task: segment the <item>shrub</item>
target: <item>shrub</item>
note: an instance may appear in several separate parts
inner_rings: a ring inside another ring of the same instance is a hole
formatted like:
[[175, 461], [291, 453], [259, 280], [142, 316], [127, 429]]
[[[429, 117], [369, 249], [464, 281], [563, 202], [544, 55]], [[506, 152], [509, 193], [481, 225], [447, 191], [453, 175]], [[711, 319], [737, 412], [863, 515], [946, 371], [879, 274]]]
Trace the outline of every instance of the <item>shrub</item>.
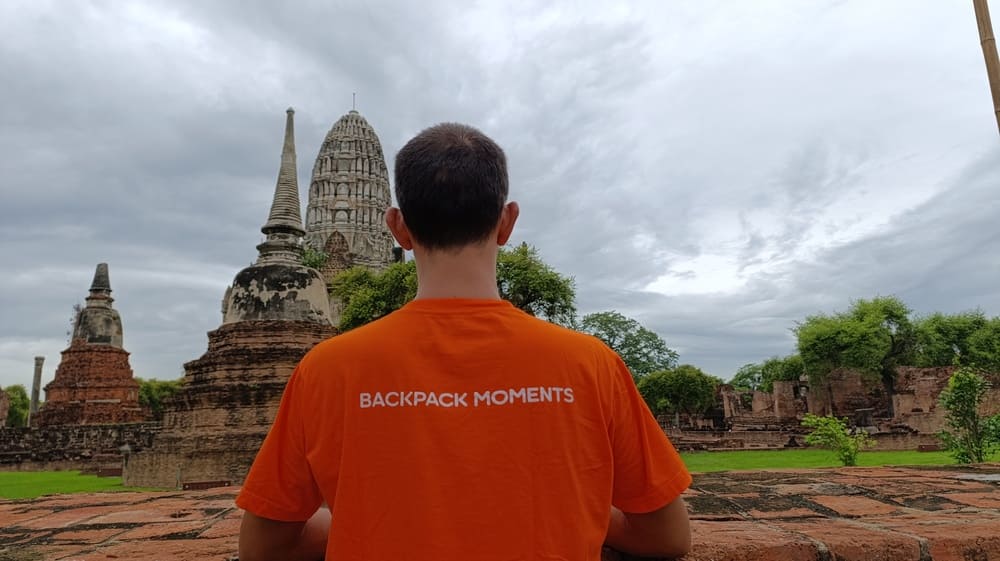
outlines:
[[990, 387], [989, 382], [971, 368], [961, 368], [953, 374], [939, 399], [941, 404], [947, 411], [945, 420], [947, 428], [938, 435], [952, 455], [960, 463], [983, 463], [1000, 447], [1000, 414], [988, 418], [979, 416], [979, 409]]
[[329, 257], [326, 253], [314, 249], [310, 247], [306, 246], [303, 251], [302, 264], [307, 267], [315, 269], [321, 269], [326, 263]]
[[818, 416], [808, 413], [803, 420], [802, 425], [813, 430], [805, 438], [806, 444], [834, 450], [839, 460], [845, 466], [855, 466], [857, 462], [857, 457], [861, 450], [875, 444], [874, 440], [866, 433], [862, 431], [853, 431], [849, 428], [845, 419], [839, 419], [833, 416]]

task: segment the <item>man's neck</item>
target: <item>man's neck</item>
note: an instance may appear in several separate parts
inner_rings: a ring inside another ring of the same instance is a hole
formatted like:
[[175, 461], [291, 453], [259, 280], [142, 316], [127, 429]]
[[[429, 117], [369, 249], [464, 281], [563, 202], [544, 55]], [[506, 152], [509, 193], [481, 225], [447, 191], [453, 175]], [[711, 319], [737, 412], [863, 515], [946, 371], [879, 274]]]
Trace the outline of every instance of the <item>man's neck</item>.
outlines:
[[498, 247], [494, 244], [476, 244], [452, 251], [428, 251], [421, 248], [414, 248], [418, 280], [417, 299], [460, 298], [475, 299], [499, 299], [496, 277], [496, 263]]

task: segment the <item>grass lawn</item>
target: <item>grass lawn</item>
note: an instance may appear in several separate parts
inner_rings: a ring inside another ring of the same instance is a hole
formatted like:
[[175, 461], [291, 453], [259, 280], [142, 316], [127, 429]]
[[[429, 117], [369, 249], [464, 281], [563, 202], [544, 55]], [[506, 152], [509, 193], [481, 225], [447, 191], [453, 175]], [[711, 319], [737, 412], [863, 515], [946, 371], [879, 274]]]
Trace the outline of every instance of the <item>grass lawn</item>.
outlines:
[[49, 471], [45, 472], [0, 472], [0, 498], [15, 499], [32, 498], [48, 494], [55, 494], [85, 492], [116, 491], [133, 490], [123, 487], [121, 477], [98, 477], [94, 475], [84, 475], [77, 471]]
[[[691, 472], [708, 472], [771, 469], [836, 467], [840, 464], [832, 451], [817, 449], [718, 451], [710, 452], [685, 452], [680, 454]], [[123, 487], [120, 477], [99, 478], [93, 475], [83, 475], [75, 471], [51, 471], [47, 472], [0, 472], [0, 498], [13, 499], [32, 498], [48, 494], [112, 491], [147, 490]], [[887, 451], [869, 451], [860, 453], [858, 460], [859, 466], [914, 465], [945, 465], [954, 464], [954, 460], [945, 452]]]
[[[833, 451], [818, 449], [800, 449], [798, 450], [760, 450], [738, 451], [686, 452], [680, 454], [691, 472], [710, 472], [744, 470], [836, 467], [840, 465]], [[947, 452], [887, 451], [866, 451], [858, 455], [858, 466], [919, 465], [946, 465], [956, 463]]]

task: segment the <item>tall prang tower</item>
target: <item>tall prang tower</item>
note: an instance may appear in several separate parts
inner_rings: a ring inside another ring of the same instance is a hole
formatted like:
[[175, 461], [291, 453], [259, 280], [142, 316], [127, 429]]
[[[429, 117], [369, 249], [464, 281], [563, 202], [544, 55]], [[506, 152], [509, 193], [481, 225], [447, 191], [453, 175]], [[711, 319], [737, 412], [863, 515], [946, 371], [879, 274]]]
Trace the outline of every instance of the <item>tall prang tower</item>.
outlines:
[[303, 356], [317, 343], [338, 333], [331, 321], [326, 283], [319, 272], [302, 264], [303, 251], [301, 240], [303, 235], [295, 153], [293, 109], [288, 109], [279, 172], [267, 221], [261, 229], [267, 238], [257, 246], [259, 256], [255, 263], [238, 272], [224, 296], [222, 325], [208, 333], [208, 348], [202, 356], [184, 364], [184, 376], [180, 390], [164, 402], [162, 428], [148, 448], [132, 451], [123, 464], [123, 480], [126, 485], [177, 488], [238, 484], [243, 481], [275, 417], [286, 382]]
[[386, 164], [379, 138], [367, 120], [353, 109], [335, 123], [326, 136], [315, 161], [309, 190], [306, 217], [306, 245], [327, 255], [327, 261], [321, 272], [327, 283], [338, 273], [357, 264], [380, 272], [398, 259], [394, 250], [395, 242], [385, 223], [385, 214], [391, 203], [391, 195]]

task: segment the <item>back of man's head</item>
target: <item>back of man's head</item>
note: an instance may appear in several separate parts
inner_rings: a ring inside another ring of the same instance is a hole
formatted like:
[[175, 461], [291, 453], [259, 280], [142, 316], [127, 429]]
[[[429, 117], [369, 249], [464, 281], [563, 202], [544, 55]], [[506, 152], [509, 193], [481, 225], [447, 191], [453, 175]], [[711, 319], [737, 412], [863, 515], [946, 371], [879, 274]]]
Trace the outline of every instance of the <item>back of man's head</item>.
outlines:
[[455, 123], [443, 123], [424, 130], [405, 145], [395, 158], [395, 194], [406, 226], [415, 242], [430, 250], [453, 249], [486, 240], [497, 227], [508, 193], [508, 180], [505, 153], [495, 142], [475, 128]]

